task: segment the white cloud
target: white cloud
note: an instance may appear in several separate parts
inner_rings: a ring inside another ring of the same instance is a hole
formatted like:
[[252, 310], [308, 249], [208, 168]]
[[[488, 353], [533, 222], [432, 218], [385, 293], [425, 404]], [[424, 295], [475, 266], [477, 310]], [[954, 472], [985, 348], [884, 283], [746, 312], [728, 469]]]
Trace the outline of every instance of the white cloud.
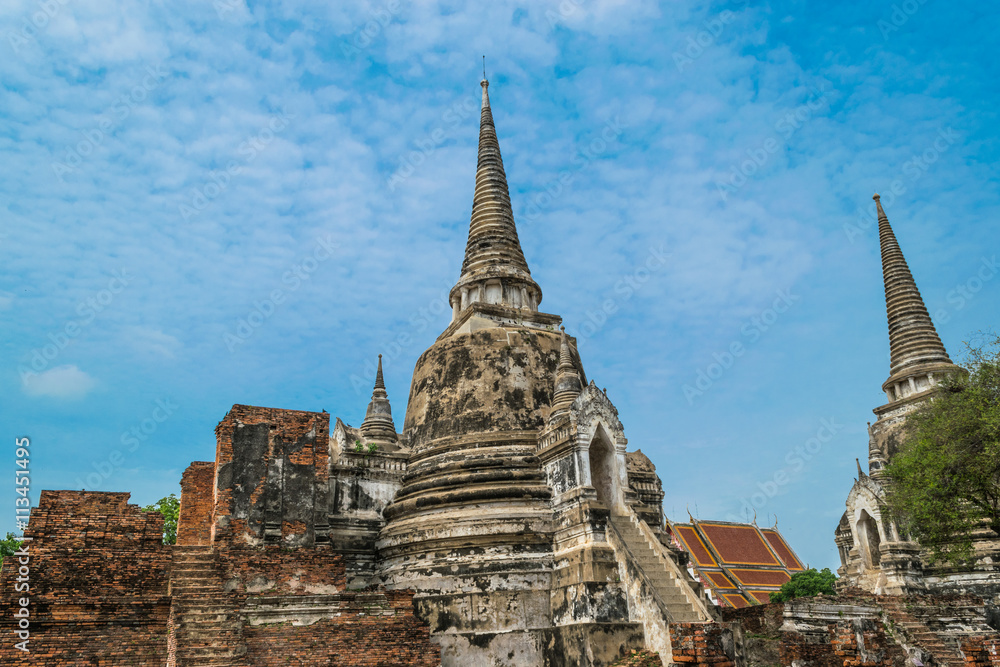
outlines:
[[173, 358], [176, 350], [182, 346], [181, 342], [176, 338], [158, 329], [139, 326], [127, 327], [125, 335], [135, 349], [142, 353], [169, 358]]
[[26, 394], [37, 397], [47, 397], [65, 399], [78, 399], [83, 397], [97, 385], [96, 381], [75, 365], [62, 365], [38, 374], [28, 374], [23, 377], [22, 386]]

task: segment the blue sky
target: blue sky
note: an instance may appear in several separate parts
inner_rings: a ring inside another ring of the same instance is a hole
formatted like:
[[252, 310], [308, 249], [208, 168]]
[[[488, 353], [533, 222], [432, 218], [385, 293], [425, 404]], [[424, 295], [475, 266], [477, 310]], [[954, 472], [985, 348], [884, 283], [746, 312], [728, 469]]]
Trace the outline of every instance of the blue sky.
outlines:
[[[1, 413], [11, 469], [15, 435], [31, 437], [33, 499], [42, 488], [126, 490], [142, 505], [174, 491], [188, 462], [214, 458], [214, 426], [234, 403], [328, 411], [357, 426], [363, 418], [378, 353], [384, 354], [387, 389], [400, 427], [414, 361], [448, 323], [445, 295], [459, 275], [473, 193], [482, 54], [487, 54], [491, 98], [524, 252], [544, 295], [542, 310], [561, 315], [579, 343], [587, 373], [619, 407], [631, 446], [649, 454], [665, 484], [665, 511], [674, 518], [743, 518], [755, 503], [759, 524], [777, 523], [804, 560], [817, 567], [838, 565], [832, 537], [860, 458], [867, 456], [866, 428], [888, 373], [888, 346], [873, 200], [878, 190], [941, 337], [956, 360], [970, 335], [997, 324], [998, 174], [996, 8], [982, 3], [922, 0], [829, 5], [801, 2], [501, 2], [245, 3], [239, 0], [142, 4], [77, 0], [23, 0], [0, 7], [0, 256]], [[13, 528], [14, 494], [9, 491], [0, 531]]]

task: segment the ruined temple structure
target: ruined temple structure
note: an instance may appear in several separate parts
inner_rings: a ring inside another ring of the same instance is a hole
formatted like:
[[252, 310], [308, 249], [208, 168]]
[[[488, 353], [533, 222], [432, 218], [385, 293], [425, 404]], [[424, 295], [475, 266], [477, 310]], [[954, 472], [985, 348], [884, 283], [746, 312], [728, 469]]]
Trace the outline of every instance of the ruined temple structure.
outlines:
[[[565, 333], [559, 316], [539, 311], [543, 291], [531, 276], [519, 243], [487, 90], [483, 80], [478, 164], [467, 248], [458, 281], [450, 293], [451, 321], [415, 364], [402, 431], [397, 431], [380, 359], [372, 396], [358, 428], [327, 413], [235, 405], [216, 427], [216, 460], [192, 463], [182, 475], [177, 545], [162, 545], [163, 518], [128, 504], [128, 493], [43, 491], [25, 532], [30, 555], [6, 559], [0, 576], [0, 665], [67, 667], [489, 666], [605, 667], [641, 648], [658, 652], [664, 666], [739, 667], [780, 664], [801, 667], [895, 667], [928, 664], [1000, 667], [1000, 640], [985, 619], [1000, 616], [975, 595], [887, 598], [854, 588], [841, 598], [762, 605], [802, 564], [777, 531], [746, 524], [706, 521], [664, 525], [662, 483], [648, 457], [628, 445], [616, 407], [587, 375], [573, 338]], [[907, 593], [933, 588], [978, 591], [994, 581], [986, 565], [974, 572], [947, 572], [922, 563], [919, 550], [881, 517], [882, 466], [893, 455], [900, 421], [954, 367], [942, 348], [883, 213], [879, 208], [892, 353], [887, 405], [876, 410], [868, 474], [860, 473], [838, 533], [845, 582], [870, 591]], [[20, 576], [30, 579], [30, 622], [17, 616], [25, 606], [13, 592]], [[22, 620], [30, 624], [31, 653], [22, 653], [15, 642]]]
[[877, 420], [869, 425], [868, 473], [858, 464], [858, 476], [848, 495], [846, 510], [834, 533], [842, 564], [838, 570], [842, 587], [852, 586], [875, 593], [896, 595], [918, 593], [977, 594], [990, 599], [1000, 594], [1000, 544], [990, 531], [983, 531], [975, 542], [976, 564], [972, 567], [951, 567], [929, 561], [926, 551], [909, 539], [884, 513], [885, 476], [884, 468], [898, 450], [906, 417], [933, 395], [944, 377], [965, 371], [952, 363], [937, 333], [912, 276], [877, 194], [875, 198], [878, 220], [890, 344], [890, 377], [881, 385], [888, 402], [874, 410]]
[[[663, 528], [662, 485], [650, 461], [640, 452], [630, 452], [618, 413], [608, 396], [587, 378], [573, 338], [564, 333], [559, 316], [539, 311], [543, 291], [532, 277], [519, 243], [488, 94], [488, 82], [483, 81], [479, 153], [468, 241], [460, 276], [450, 293], [451, 321], [415, 364], [402, 431], [397, 432], [379, 361], [373, 394], [363, 422], [356, 428], [327, 414], [235, 406], [218, 426], [216, 462], [192, 464], [183, 479], [178, 545], [208, 549], [234, 560], [272, 545], [303, 554], [330, 553], [342, 559], [348, 588], [383, 587], [387, 592], [410, 590], [416, 617], [426, 623], [444, 665], [607, 665], [634, 649], [648, 647], [670, 658], [669, 623], [711, 621], [714, 612], [695, 580], [680, 565]], [[337, 610], [318, 601], [309, 607], [311, 618], [332, 618]]]
[[[539, 311], [543, 292], [530, 273], [518, 239], [500, 149], [484, 79], [477, 169], [468, 241], [460, 276], [450, 293], [451, 321], [415, 364], [402, 431], [397, 431], [380, 360], [372, 397], [359, 427], [325, 413], [235, 405], [216, 427], [216, 460], [192, 463], [183, 475], [177, 545], [171, 548], [156, 543], [159, 525], [121, 531], [118, 523], [143, 519], [124, 493], [45, 492], [27, 531], [41, 558], [38, 587], [65, 603], [62, 579], [50, 577], [50, 554], [62, 554], [58, 541], [70, 537], [82, 549], [108, 554], [116, 548], [123, 560], [94, 558], [112, 577], [124, 572], [120, 590], [80, 580], [88, 607], [60, 607], [52, 619], [38, 618], [35, 633], [52, 641], [43, 665], [140, 665], [249, 667], [283, 665], [603, 666], [644, 647], [671, 662], [673, 636], [695, 644], [719, 614], [685, 566], [664, 527], [662, 483], [647, 456], [629, 451], [617, 410], [605, 392], [588, 380], [574, 339], [565, 333], [560, 316]], [[133, 648], [120, 654], [96, 640], [118, 626]], [[18, 656], [6, 645], [0, 648], [0, 664]], [[722, 653], [711, 661], [721, 667], [732, 665]], [[4, 568], [5, 583], [15, 570]]]

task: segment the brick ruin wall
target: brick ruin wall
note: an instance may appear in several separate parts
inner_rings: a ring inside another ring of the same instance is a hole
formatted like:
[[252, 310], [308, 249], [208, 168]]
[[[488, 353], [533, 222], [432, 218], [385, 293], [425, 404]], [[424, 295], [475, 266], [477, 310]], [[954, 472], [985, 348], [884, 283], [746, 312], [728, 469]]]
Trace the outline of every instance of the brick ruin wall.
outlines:
[[416, 667], [436, 667], [441, 664], [440, 648], [430, 642], [430, 628], [413, 616], [412, 591], [389, 591], [382, 593], [349, 592], [339, 596], [336, 618], [325, 618], [308, 625], [298, 625], [288, 622], [244, 627], [243, 634], [252, 667], [285, 667], [289, 665], [335, 665], [347, 667], [367, 667], [404, 665]]
[[996, 637], [984, 637], [971, 638], [962, 644], [962, 648], [966, 667], [1000, 667], [1000, 640]]
[[180, 511], [178, 521], [177, 545], [209, 545], [211, 541], [211, 525], [214, 500], [215, 462], [193, 462], [182, 475], [181, 488]]
[[[1000, 638], [986, 623], [984, 601], [974, 596], [946, 596], [880, 597], [854, 590], [845, 595], [833, 597], [801, 598], [787, 604], [770, 604], [741, 609], [722, 609], [722, 626], [732, 629], [732, 647], [725, 633], [705, 632], [690, 639], [691, 630], [680, 628], [678, 632], [688, 652], [677, 658], [677, 639], [675, 643], [675, 663], [717, 664], [735, 658], [736, 664], [748, 667], [770, 667], [774, 665], [795, 665], [801, 667], [902, 667], [920, 663], [927, 665], [958, 665], [964, 660], [966, 667], [1000, 667]], [[984, 631], [991, 634], [971, 634]]]
[[684, 667], [733, 667], [736, 663], [735, 647], [732, 628], [726, 624], [712, 623], [672, 623], [669, 627], [673, 662]]
[[[413, 592], [375, 590], [347, 591], [344, 557], [326, 547], [287, 550], [275, 545], [261, 548], [224, 550], [217, 553], [216, 558], [222, 589], [245, 620], [241, 634], [246, 645], [246, 667], [285, 667], [289, 665], [341, 665], [347, 667], [364, 667], [380, 665], [411, 665], [415, 667], [435, 667], [441, 663], [440, 648], [431, 643], [429, 626], [414, 617]], [[303, 603], [311, 606], [302, 612]]]
[[290, 547], [307, 546], [326, 542], [329, 529], [329, 437], [330, 421], [329, 414], [235, 405], [217, 427], [216, 479], [217, 483], [212, 521], [212, 542], [218, 545], [240, 546], [279, 543]]
[[[4, 594], [0, 595], [0, 665], [28, 664], [48, 667], [164, 665], [167, 651], [166, 634], [170, 603], [167, 593], [170, 552], [162, 543], [163, 518], [160, 514], [144, 512], [127, 502], [130, 494], [64, 491], [42, 491], [38, 507], [33, 508], [27, 532], [29, 557], [29, 591], [14, 593], [19, 564], [16, 558], [5, 559], [0, 582]], [[30, 616], [28, 654], [14, 647], [17, 628], [16, 614], [21, 596], [28, 596]]]

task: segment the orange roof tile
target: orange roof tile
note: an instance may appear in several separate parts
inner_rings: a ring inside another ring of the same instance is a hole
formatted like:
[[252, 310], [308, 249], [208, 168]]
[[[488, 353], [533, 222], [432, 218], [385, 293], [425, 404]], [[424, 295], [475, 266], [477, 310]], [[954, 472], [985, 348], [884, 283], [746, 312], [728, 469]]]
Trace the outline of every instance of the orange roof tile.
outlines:
[[720, 572], [703, 572], [706, 578], [708, 578], [712, 584], [719, 588], [726, 589], [736, 588], [736, 585], [728, 579], [724, 573]]
[[743, 585], [758, 586], [779, 586], [790, 580], [789, 574], [784, 570], [737, 569], [733, 568], [728, 571]]
[[754, 526], [746, 525], [702, 523], [697, 524], [725, 564], [773, 565], [778, 566], [783, 565], [774, 556]]
[[702, 566], [714, 566], [718, 564], [711, 555], [708, 549], [693, 527], [685, 525], [676, 525], [675, 529], [687, 549], [695, 559], [697, 565]]
[[720, 596], [722, 599], [732, 607], [739, 609], [751, 606], [747, 600], [743, 595], [736, 593], [727, 593]]
[[802, 564], [797, 558], [780, 534], [775, 529], [761, 529], [763, 533], [771, 546], [781, 559], [789, 570], [805, 570]]

